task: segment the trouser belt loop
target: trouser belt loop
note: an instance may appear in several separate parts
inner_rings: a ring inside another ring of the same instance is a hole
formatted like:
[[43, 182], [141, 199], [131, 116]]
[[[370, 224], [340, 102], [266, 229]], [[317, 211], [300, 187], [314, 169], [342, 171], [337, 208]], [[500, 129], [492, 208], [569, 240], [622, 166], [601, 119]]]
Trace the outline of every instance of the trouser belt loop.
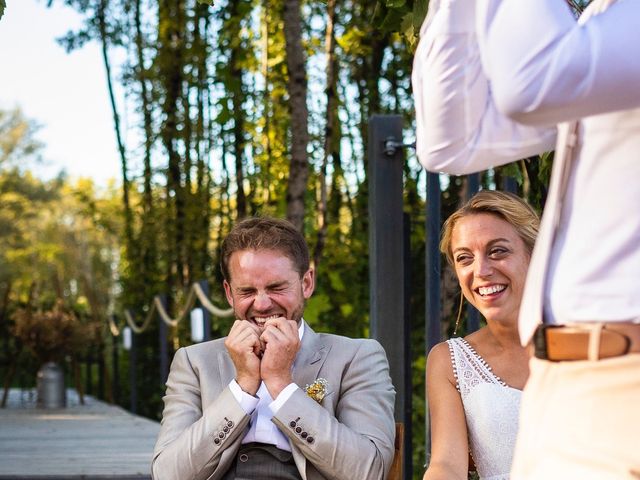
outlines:
[[589, 332], [588, 355], [588, 360], [593, 361], [599, 360], [600, 354], [600, 350], [602, 335], [602, 331], [604, 327], [604, 323], [600, 322], [589, 325]]

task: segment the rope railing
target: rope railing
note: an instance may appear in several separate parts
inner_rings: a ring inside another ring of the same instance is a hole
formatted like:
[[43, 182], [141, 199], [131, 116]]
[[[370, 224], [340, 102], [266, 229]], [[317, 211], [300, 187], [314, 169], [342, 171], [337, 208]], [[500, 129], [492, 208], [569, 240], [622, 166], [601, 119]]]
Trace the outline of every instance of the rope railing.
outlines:
[[[194, 283], [189, 290], [186, 300], [179, 314], [174, 318], [171, 317], [164, 306], [162, 299], [159, 295], [154, 296], [151, 306], [141, 326], [137, 325], [130, 310], [125, 309], [124, 314], [126, 322], [134, 333], [139, 334], [145, 331], [153, 318], [156, 312], [163, 322], [169, 326], [175, 327], [189, 314], [197, 300], [207, 310], [213, 315], [220, 317], [230, 317], [233, 313], [233, 309], [229, 308], [225, 309], [215, 306], [207, 296], [199, 283]], [[109, 318], [109, 326], [112, 333], [115, 337], [120, 333], [119, 328], [115, 324], [112, 318]]]
[[193, 290], [197, 296], [202, 306], [206, 309], [213, 315], [221, 317], [230, 317], [233, 313], [233, 308], [222, 309], [213, 305], [203, 290], [201, 285], [198, 283], [193, 283]]

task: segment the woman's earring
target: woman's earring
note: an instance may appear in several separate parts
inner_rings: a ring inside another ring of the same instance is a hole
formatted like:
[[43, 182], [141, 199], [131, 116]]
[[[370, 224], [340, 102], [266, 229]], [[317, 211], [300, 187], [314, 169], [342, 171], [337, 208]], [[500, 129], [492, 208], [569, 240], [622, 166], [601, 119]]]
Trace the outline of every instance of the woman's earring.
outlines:
[[462, 290], [461, 289], [460, 296], [459, 307], [457, 316], [454, 330], [453, 334], [456, 335], [458, 330], [461, 317], [463, 304], [464, 302], [464, 298]]

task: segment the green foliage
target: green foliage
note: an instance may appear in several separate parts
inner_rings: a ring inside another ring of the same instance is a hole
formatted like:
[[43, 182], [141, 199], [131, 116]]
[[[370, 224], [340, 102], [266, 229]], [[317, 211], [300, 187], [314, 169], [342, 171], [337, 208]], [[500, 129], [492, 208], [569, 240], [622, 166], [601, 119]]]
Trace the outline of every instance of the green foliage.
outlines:
[[17, 108], [10, 111], [0, 110], [0, 168], [6, 168], [9, 166], [20, 164], [24, 165], [26, 161], [36, 158], [42, 147], [42, 143], [36, 139], [36, 135], [40, 127], [34, 122], [25, 118], [20, 109]]
[[305, 320], [311, 325], [318, 325], [320, 316], [329, 311], [330, 311], [332, 306], [329, 297], [325, 294], [319, 293], [314, 295], [306, 302], [304, 314]]
[[13, 112], [0, 111], [0, 118], [21, 120], [2, 123], [13, 127], [0, 129], [0, 145], [4, 146], [4, 161], [0, 166], [0, 291], [0, 336], [6, 339], [0, 352], [0, 365], [17, 367], [15, 378], [35, 378], [35, 371], [44, 360], [84, 355], [90, 349], [102, 344], [102, 335], [111, 294], [114, 290], [115, 267], [117, 263], [120, 208], [115, 191], [97, 192], [91, 181], [81, 180], [72, 185], [63, 177], [48, 181], [38, 180], [27, 170], [28, 158], [37, 155], [39, 146], [33, 135], [32, 123]]
[[4, 13], [6, 7], [6, 3], [5, 0], [0, 0], [0, 19], [1, 19]]
[[386, 32], [391, 32], [400, 34], [404, 41], [412, 52], [416, 49], [419, 38], [419, 29], [427, 13], [428, 0], [377, 0], [377, 8], [379, 12], [385, 12], [379, 16], [383, 19], [379, 23], [379, 28]]

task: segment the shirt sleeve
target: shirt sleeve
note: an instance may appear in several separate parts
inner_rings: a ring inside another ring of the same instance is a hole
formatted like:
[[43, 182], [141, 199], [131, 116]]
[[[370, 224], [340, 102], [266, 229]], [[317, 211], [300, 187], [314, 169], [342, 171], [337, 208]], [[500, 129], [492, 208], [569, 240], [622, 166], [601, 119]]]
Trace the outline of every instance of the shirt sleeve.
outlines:
[[499, 110], [493, 97], [490, 79], [486, 72], [477, 29], [478, 19], [486, 16], [483, 9], [493, 8], [496, 4], [479, 3], [475, 0], [443, 0], [431, 2], [430, 10], [421, 30], [421, 39], [415, 56], [412, 77], [416, 114], [418, 158], [428, 170], [459, 174], [471, 173], [551, 150], [555, 142], [556, 126], [538, 127], [526, 126], [514, 121]]
[[247, 415], [251, 415], [257, 406], [259, 402], [259, 398], [251, 395], [243, 391], [234, 378], [229, 384], [229, 388], [231, 392], [234, 397], [238, 402]]
[[480, 44], [486, 47], [485, 55], [495, 100], [500, 110], [517, 121], [533, 125], [550, 125], [594, 115], [640, 107], [640, 57], [635, 50], [640, 43], [640, 2], [632, 0], [618, 0], [601, 13], [590, 15], [589, 8], [578, 22], [564, 0], [488, 0], [482, 0], [486, 14], [479, 30]]
[[272, 401], [269, 405], [271, 411], [273, 415], [277, 414], [282, 405], [288, 400], [291, 396], [299, 387], [295, 383], [291, 383], [280, 392], [276, 399]]

